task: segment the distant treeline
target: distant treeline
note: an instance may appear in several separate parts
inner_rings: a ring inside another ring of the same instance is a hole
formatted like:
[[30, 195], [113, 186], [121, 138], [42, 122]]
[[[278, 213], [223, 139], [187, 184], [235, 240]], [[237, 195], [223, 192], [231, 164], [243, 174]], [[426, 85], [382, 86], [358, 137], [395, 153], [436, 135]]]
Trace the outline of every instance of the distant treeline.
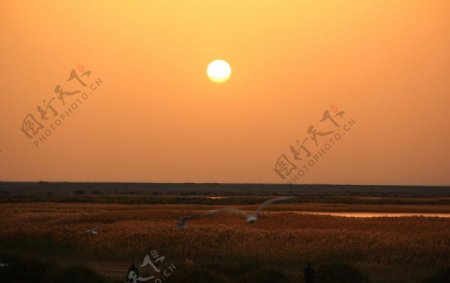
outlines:
[[0, 182], [0, 195], [20, 196], [29, 195], [35, 196], [40, 195], [44, 196], [51, 195], [78, 195], [83, 194], [106, 195], [189, 195], [225, 195], [229, 196], [238, 195], [263, 195], [271, 196], [276, 195], [315, 196], [362, 196], [385, 197], [450, 197], [450, 187], [446, 186], [439, 187], [427, 186], [392, 186], [370, 185], [333, 185], [307, 184], [301, 185], [279, 184], [230, 184], [208, 183], [89, 183], [55, 182]]
[[[0, 196], [0, 203], [17, 203], [40, 202], [77, 203], [130, 204], [177, 204], [218, 205], [256, 205], [262, 202], [280, 194], [275, 194], [272, 196], [265, 195], [261, 196], [257, 195], [229, 195], [226, 197], [215, 198], [208, 195], [163, 195], [156, 193], [152, 195], [144, 194], [129, 194], [125, 192], [117, 194], [106, 195], [98, 192], [88, 193], [81, 190], [76, 190], [72, 194], [56, 195], [51, 192], [45, 195], [21, 195], [5, 193]], [[295, 198], [283, 202], [285, 205], [307, 203], [341, 204], [352, 205], [368, 205], [366, 204], [376, 205], [450, 205], [450, 197], [423, 198], [409, 197], [389, 197], [391, 196], [373, 198], [345, 196], [298, 195], [292, 194], [287, 194], [296, 196]]]

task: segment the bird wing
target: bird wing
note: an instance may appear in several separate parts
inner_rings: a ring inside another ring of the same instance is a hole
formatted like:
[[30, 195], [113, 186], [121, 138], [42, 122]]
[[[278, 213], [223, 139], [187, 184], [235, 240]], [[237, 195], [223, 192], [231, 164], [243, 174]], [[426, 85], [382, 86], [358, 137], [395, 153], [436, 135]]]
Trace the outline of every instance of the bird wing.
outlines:
[[85, 230], [85, 231], [79, 233], [87, 233], [96, 232], [96, 230], [101, 230], [101, 228], [102, 227], [98, 226], [90, 229]]
[[195, 216], [191, 215], [186, 215], [188, 216], [184, 216], [179, 219], [179, 223], [177, 223], [181, 226], [184, 226], [185, 224], [188, 220], [193, 218]]
[[192, 215], [188, 215], [181, 217], [179, 221], [179, 225], [184, 226], [187, 221], [192, 219], [203, 218], [208, 218], [221, 213], [235, 213], [247, 218], [247, 214], [243, 211], [232, 207], [226, 207], [224, 208], [216, 209], [203, 214]]
[[204, 213], [204, 217], [209, 217], [217, 214], [224, 213], [233, 213], [238, 214], [244, 217], [247, 217], [247, 213], [245, 211], [232, 207], [224, 207], [226, 208], [222, 208], [214, 210], [213, 210], [205, 214]]
[[291, 199], [294, 197], [279, 197], [277, 198], [271, 199], [264, 202], [258, 207], [255, 213], [255, 215], [258, 215], [264, 208], [270, 204], [281, 201]]

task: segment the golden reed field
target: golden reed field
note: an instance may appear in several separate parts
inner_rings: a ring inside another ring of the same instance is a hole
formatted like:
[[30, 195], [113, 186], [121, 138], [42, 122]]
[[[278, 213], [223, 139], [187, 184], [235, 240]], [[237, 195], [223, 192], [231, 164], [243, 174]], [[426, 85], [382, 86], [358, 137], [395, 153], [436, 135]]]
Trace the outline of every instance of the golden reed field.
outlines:
[[[355, 218], [299, 214], [302, 205], [288, 204], [276, 204], [261, 214], [258, 222], [250, 225], [237, 215], [217, 215], [207, 219], [192, 220], [184, 231], [174, 227], [180, 217], [192, 213], [200, 213], [220, 207], [209, 205], [155, 205], [56, 203], [38, 203], [9, 203], [0, 205], [0, 254], [18, 254], [56, 260], [61, 264], [70, 263], [82, 263], [120, 283], [131, 262], [141, 263], [145, 255], [154, 250], [165, 256], [167, 261], [176, 264], [175, 275], [183, 273], [183, 269], [198, 268], [199, 274], [212, 273], [221, 274], [219, 282], [234, 282], [237, 277], [260, 267], [270, 267], [282, 272], [292, 282], [302, 282], [302, 271], [306, 262], [311, 261], [318, 272], [324, 267], [336, 264], [345, 264], [357, 269], [372, 282], [420, 282], [449, 266], [450, 252], [450, 218], [424, 217], [399, 217]], [[96, 235], [81, 232], [94, 227], [100, 227]], [[244, 209], [255, 209], [254, 205], [239, 205]], [[441, 207], [440, 211], [446, 211], [449, 207]], [[307, 204], [310, 208], [315, 204]]]

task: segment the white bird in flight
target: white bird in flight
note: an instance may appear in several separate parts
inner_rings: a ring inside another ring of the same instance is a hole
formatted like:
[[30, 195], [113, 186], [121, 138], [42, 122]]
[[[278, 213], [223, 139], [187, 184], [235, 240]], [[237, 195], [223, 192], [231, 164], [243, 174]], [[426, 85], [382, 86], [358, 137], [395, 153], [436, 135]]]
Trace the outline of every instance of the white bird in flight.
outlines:
[[98, 230], [102, 229], [100, 228], [102, 227], [95, 227], [90, 229], [89, 229], [82, 232], [80, 233], [84, 234], [84, 233], [92, 235], [96, 235], [98, 234]]
[[258, 219], [258, 214], [268, 205], [277, 202], [294, 198], [292, 197], [280, 197], [268, 200], [259, 205], [255, 212], [249, 213], [242, 210], [231, 207], [222, 208], [211, 211], [205, 214], [195, 215], [189, 215], [181, 217], [179, 221], [176, 226], [177, 228], [182, 229], [187, 228], [187, 221], [198, 218], [206, 218], [223, 212], [228, 213], [235, 213], [240, 215], [245, 218], [247, 223], [255, 223]]
[[8, 264], [4, 263], [0, 263], [0, 268], [6, 267], [10, 266]]

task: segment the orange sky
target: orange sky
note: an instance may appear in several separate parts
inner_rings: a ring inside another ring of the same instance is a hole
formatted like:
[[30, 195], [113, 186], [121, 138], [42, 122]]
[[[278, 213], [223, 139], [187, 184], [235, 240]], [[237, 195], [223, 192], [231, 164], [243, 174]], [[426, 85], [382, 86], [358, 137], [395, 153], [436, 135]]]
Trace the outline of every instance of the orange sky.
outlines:
[[[307, 129], [311, 124], [319, 128], [324, 110], [333, 105], [345, 112], [342, 122], [351, 118], [356, 122], [353, 128], [299, 179], [298, 183], [405, 184], [432, 185], [450, 185], [450, 113], [450, 1], [414, 1], [275, 1], [234, 1], [230, 0], [188, 1], [38, 1], [0, 0], [0, 79], [2, 107], [0, 113], [0, 180], [175, 182], [226, 182], [287, 183], [274, 170], [277, 158], [283, 153], [299, 168], [289, 148], [308, 136]], [[21, 129], [23, 121], [29, 113], [41, 119], [36, 107], [51, 99], [58, 116], [49, 115], [45, 128], [75, 101], [75, 96], [65, 96], [65, 107], [54, 91], [56, 84], [68, 90], [81, 89], [75, 80], [67, 81], [72, 69], [91, 71], [86, 89], [98, 78], [103, 83], [37, 147], [34, 142], [46, 129], [29, 139]], [[228, 83], [214, 85], [205, 75], [207, 64], [214, 59], [226, 59], [234, 70]]]

